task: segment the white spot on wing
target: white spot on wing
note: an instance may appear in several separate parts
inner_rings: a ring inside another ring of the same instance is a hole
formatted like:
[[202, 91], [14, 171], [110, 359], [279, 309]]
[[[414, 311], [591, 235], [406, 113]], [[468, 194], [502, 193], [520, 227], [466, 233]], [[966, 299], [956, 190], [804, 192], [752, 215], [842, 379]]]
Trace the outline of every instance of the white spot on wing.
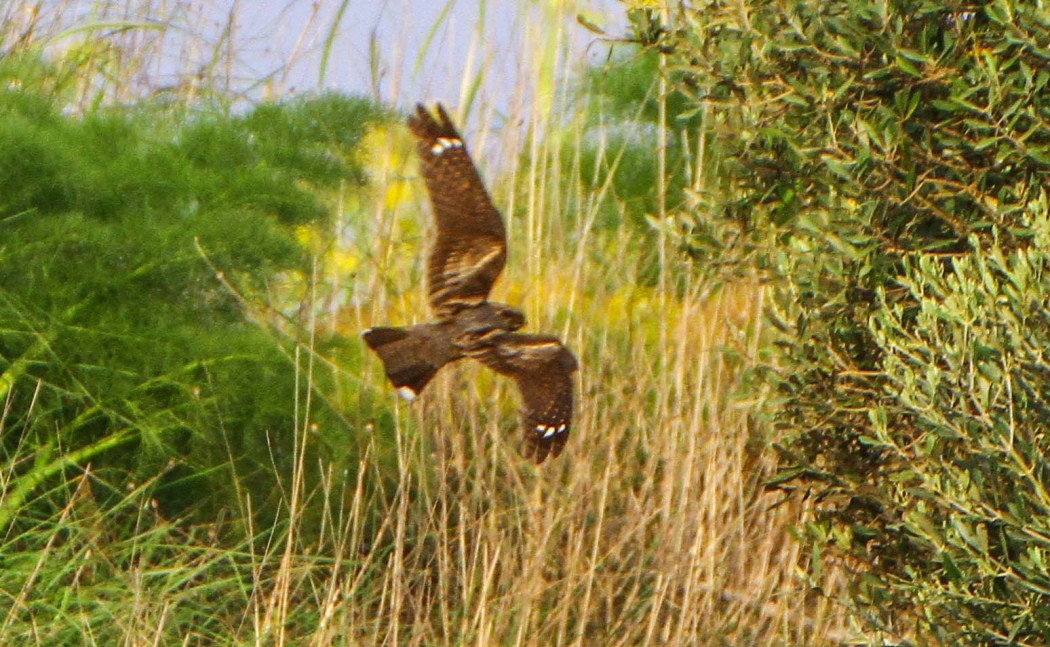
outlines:
[[407, 386], [403, 386], [397, 389], [397, 394], [405, 400], [410, 402], [416, 399], [417, 393], [411, 388]]
[[543, 435], [543, 439], [549, 438], [555, 434], [558, 430], [553, 426], [547, 426]]
[[436, 156], [442, 154], [448, 150], [454, 148], [460, 148], [464, 146], [460, 139], [456, 138], [438, 137], [431, 149], [432, 154]]

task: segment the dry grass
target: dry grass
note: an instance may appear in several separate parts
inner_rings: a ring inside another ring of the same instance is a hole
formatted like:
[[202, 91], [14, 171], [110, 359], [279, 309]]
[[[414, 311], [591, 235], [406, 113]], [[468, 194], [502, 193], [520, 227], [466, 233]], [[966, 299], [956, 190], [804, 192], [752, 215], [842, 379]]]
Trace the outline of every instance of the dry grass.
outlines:
[[[602, 197], [560, 179], [579, 173], [579, 160], [554, 143], [574, 131], [570, 120], [553, 119], [574, 70], [565, 34], [532, 21], [522, 29], [534, 39], [521, 46], [519, 92], [498, 102], [470, 78], [450, 102], [473, 106], [465, 130], [473, 150], [501, 153], [484, 165], [498, 203], [510, 217], [511, 261], [495, 297], [523, 305], [532, 331], [556, 332], [580, 358], [577, 418], [565, 455], [537, 469], [517, 456], [516, 395], [510, 385], [466, 363], [449, 371], [412, 407], [397, 402], [374, 360], [367, 375], [342, 375], [348, 393], [388, 399], [396, 422], [393, 457], [378, 443], [365, 453], [355, 480], [300, 458], [296, 478], [287, 487], [288, 513], [278, 529], [251, 529], [250, 536], [271, 536], [268, 548], [214, 546], [214, 537], [185, 534], [146, 513], [143, 524], [156, 526], [124, 547], [89, 541], [85, 550], [41, 553], [40, 560], [120, 561], [108, 551], [141, 551], [143, 544], [174, 550], [169, 567], [187, 574], [168, 587], [142, 586], [157, 572], [132, 564], [111, 600], [126, 609], [126, 644], [203, 640], [174, 622], [189, 597], [210, 598], [220, 576], [233, 583], [216, 609], [231, 641], [262, 644], [765, 645], [834, 644], [845, 631], [841, 615], [798, 577], [809, 561], [788, 531], [805, 517], [805, 507], [764, 494], [761, 481], [770, 473], [769, 439], [756, 435], [749, 420], [762, 393], [741, 393], [741, 375], [762, 345], [763, 287], [748, 282], [712, 290], [700, 271], [677, 258], [666, 240], [660, 240], [661, 276], [650, 286], [638, 276], [643, 244], [627, 231], [615, 236], [594, 229]], [[403, 201], [344, 199], [341, 221], [357, 233], [345, 252], [358, 260], [350, 304], [322, 324], [349, 334], [373, 324], [423, 318], [420, 273], [425, 233], [406, 241], [398, 237], [424, 214], [418, 183]], [[150, 80], [160, 52], [208, 46], [214, 54], [200, 75], [187, 74], [173, 86], [189, 100], [208, 82], [229, 90], [236, 41], [170, 44], [171, 30], [134, 28], [114, 40], [92, 41], [84, 67], [84, 101], [122, 101], [155, 87]], [[95, 3], [96, 20], [202, 16], [208, 3]], [[405, 133], [392, 130], [373, 170], [378, 196], [415, 174], [403, 153]], [[44, 32], [44, 4], [22, 1], [0, 14], [6, 32], [33, 41]], [[308, 402], [300, 403], [299, 456], [311, 441]], [[319, 370], [336, 370], [304, 348], [302, 380]], [[533, 20], [570, 19], [572, 11], [561, 7]], [[321, 489], [304, 487], [306, 471], [321, 473]], [[396, 460], [397, 479], [385, 479], [385, 460]], [[824, 593], [836, 591], [836, 578], [825, 576]], [[85, 514], [76, 500], [70, 503], [71, 519]], [[305, 512], [310, 507], [329, 511], [320, 519]], [[472, 56], [490, 57], [479, 40]], [[107, 77], [129, 81], [110, 87]]]

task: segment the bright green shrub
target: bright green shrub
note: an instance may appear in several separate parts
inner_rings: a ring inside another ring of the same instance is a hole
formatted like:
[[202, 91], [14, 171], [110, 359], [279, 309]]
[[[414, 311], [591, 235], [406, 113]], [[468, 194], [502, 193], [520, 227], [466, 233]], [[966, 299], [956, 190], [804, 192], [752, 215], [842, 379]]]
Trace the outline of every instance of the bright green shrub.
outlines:
[[[767, 415], [783, 458], [776, 486], [805, 491], [816, 502], [817, 518], [807, 529], [816, 554], [834, 555], [853, 572], [855, 610], [886, 637], [965, 644], [1044, 644], [1050, 640], [1050, 436], [1050, 313], [1050, 90], [1050, 14], [1042, 2], [894, 2], [855, 0], [780, 2], [753, 0], [742, 3], [690, 2], [667, 29], [642, 30], [649, 41], [671, 52], [672, 66], [685, 76], [682, 89], [707, 106], [725, 158], [725, 184], [719, 191], [697, 196], [683, 239], [694, 254], [764, 270], [774, 281], [775, 350], [767, 369], [775, 391]], [[657, 14], [636, 13], [637, 24], [654, 24]]]
[[[325, 200], [342, 182], [363, 180], [352, 154], [368, 124], [384, 114], [369, 101], [328, 96], [257, 107], [240, 116], [205, 114], [188, 117], [173, 110], [147, 106], [96, 111], [81, 117], [64, 114], [59, 100], [4, 77], [0, 89], [0, 402], [6, 402], [1, 426], [7, 496], [0, 507], [0, 527], [9, 523], [12, 513], [48, 515], [63, 505], [65, 493], [54, 485], [88, 464], [99, 481], [96, 493], [104, 500], [108, 487], [118, 501], [126, 484], [159, 476], [157, 500], [169, 513], [200, 512], [237, 501], [233, 491], [252, 494], [255, 510], [272, 516], [279, 491], [272, 480], [291, 466], [296, 401], [308, 386], [292, 359], [291, 342], [248, 320], [246, 310], [216, 277], [212, 263], [252, 300], [268, 298], [270, 285], [284, 273], [310, 271], [310, 256], [295, 236], [298, 224], [324, 224], [331, 210]], [[310, 420], [345, 440], [360, 430], [348, 429], [345, 416], [325, 409], [324, 398], [316, 398]]]

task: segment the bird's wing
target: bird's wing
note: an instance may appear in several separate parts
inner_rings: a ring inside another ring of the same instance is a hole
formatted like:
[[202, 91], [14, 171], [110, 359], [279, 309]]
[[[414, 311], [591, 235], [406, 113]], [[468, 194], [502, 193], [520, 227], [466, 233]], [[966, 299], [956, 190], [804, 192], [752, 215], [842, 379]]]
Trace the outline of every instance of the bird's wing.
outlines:
[[499, 373], [512, 377], [517, 383], [523, 403], [522, 412], [523, 431], [525, 438], [524, 454], [539, 464], [548, 457], [556, 457], [564, 448], [570, 431], [573, 411], [573, 373], [579, 367], [576, 358], [558, 339], [550, 336], [507, 333], [492, 337], [492, 342], [484, 352], [473, 354], [479, 361]]
[[416, 138], [422, 172], [435, 215], [436, 237], [428, 262], [427, 271], [430, 306], [440, 317], [452, 314], [465, 305], [475, 305], [485, 300], [505, 264], [506, 256], [506, 236], [502, 217], [493, 205], [463, 141], [443, 107], [438, 104], [436, 115], [419, 105], [408, 121], [408, 126]]

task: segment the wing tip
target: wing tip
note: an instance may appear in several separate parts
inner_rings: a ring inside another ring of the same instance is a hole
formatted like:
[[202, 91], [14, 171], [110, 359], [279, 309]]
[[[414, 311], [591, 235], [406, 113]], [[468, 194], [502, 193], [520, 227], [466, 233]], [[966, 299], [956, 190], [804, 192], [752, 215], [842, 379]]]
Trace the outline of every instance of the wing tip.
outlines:
[[432, 112], [423, 102], [418, 102], [415, 106], [415, 112], [409, 116], [407, 121], [409, 129], [425, 144], [428, 149], [433, 145], [433, 140], [440, 138], [459, 142], [459, 146], [462, 146], [462, 140], [449, 115], [442, 103], [436, 101]]
[[548, 459], [554, 459], [561, 454], [567, 442], [570, 425], [567, 421], [556, 424], [536, 424], [527, 436], [526, 443], [522, 453], [527, 458], [532, 460], [537, 465], [541, 464]]

